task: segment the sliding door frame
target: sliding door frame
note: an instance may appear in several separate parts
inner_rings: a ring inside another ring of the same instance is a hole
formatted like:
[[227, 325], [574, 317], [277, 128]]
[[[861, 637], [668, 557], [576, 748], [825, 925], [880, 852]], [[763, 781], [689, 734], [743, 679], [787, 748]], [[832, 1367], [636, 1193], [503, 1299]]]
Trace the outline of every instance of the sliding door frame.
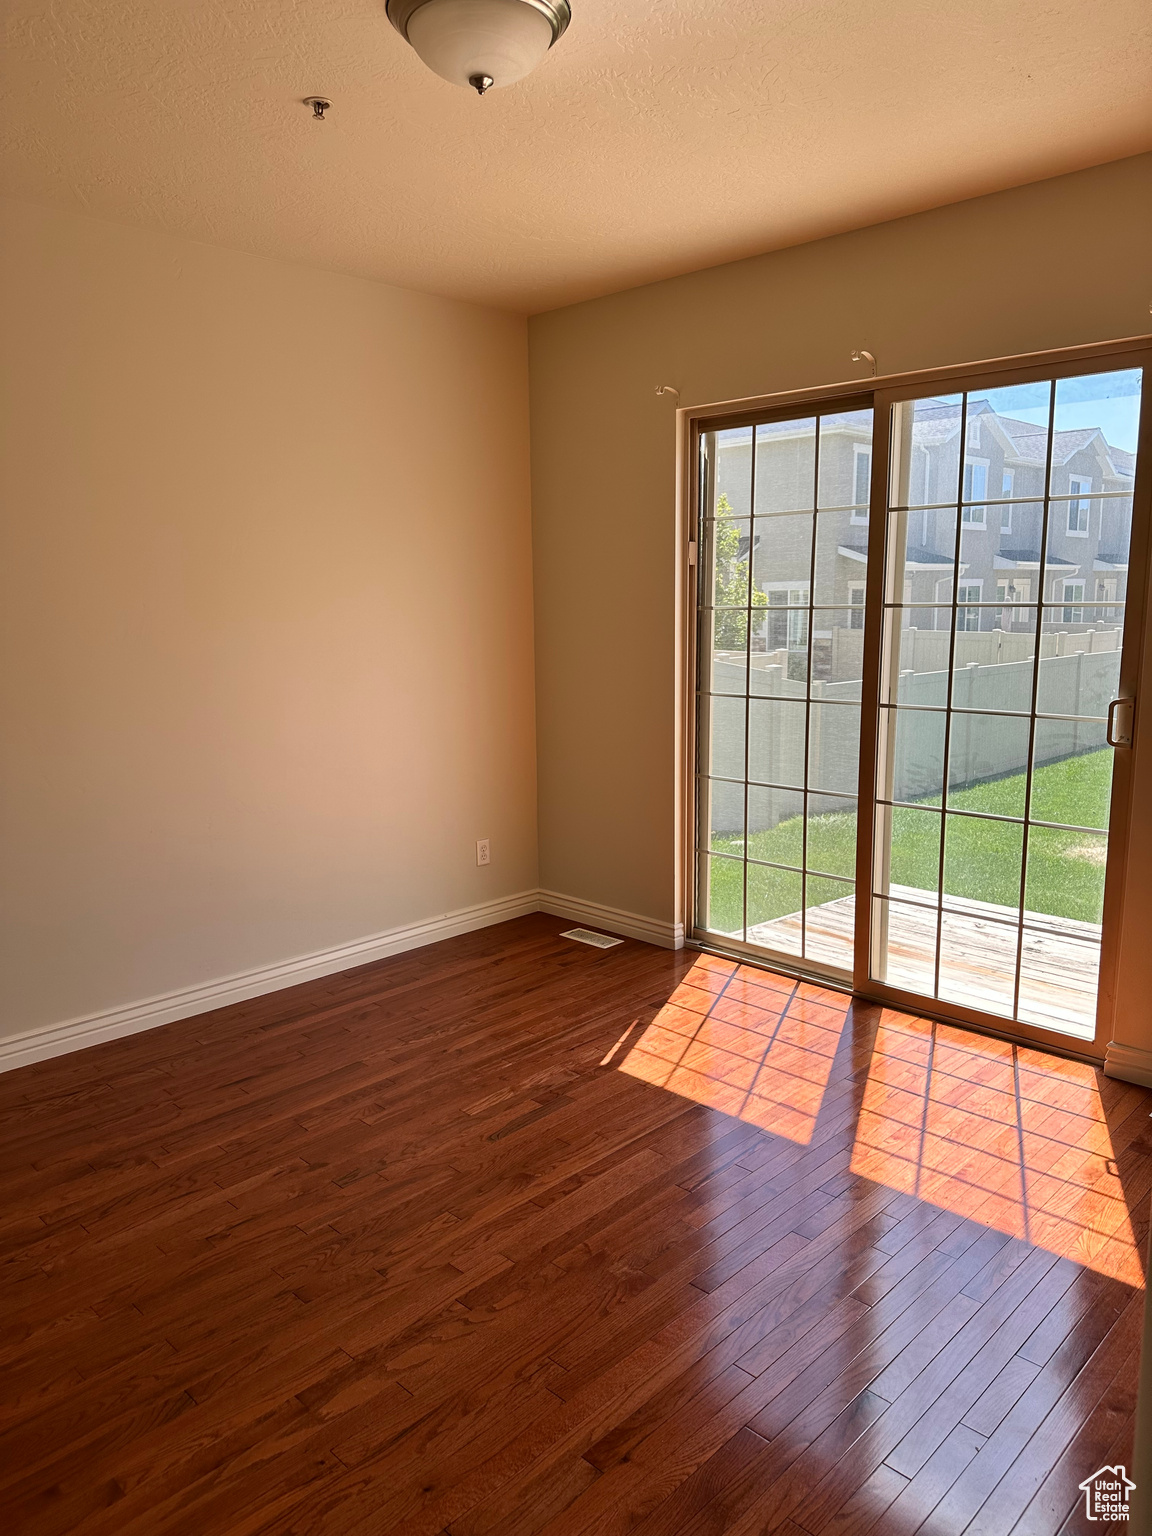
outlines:
[[[677, 413], [678, 460], [677, 555], [678, 704], [680, 747], [677, 764], [677, 898], [686, 941], [788, 972], [819, 977], [873, 1001], [1100, 1063], [1112, 1032], [1127, 865], [1145, 618], [1148, 608], [1150, 522], [1152, 511], [1152, 335], [787, 392], [738, 401], [682, 408]], [[872, 980], [873, 865], [875, 849], [878, 729], [892, 406], [930, 391], [978, 390], [1128, 365], [1145, 368], [1140, 444], [1134, 488], [1129, 569], [1137, 578], [1127, 586], [1124, 636], [1118, 697], [1136, 700], [1132, 746], [1114, 750], [1096, 1028], [1092, 1041], [903, 990]], [[700, 525], [701, 435], [801, 413], [805, 407], [859, 408], [871, 404], [874, 412], [862, 695], [856, 891], [857, 926], [852, 974], [773, 957], [742, 941], [722, 939], [695, 924], [698, 881], [697, 804], [698, 533]]]

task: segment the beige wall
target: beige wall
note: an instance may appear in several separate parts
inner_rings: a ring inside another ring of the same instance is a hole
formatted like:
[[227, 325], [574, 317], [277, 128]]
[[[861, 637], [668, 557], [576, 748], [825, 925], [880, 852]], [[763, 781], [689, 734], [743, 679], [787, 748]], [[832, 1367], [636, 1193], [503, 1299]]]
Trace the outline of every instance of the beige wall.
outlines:
[[[297, 956], [537, 885], [525, 322], [485, 309], [31, 206], [4, 204], [0, 283], [3, 536], [0, 552], [0, 771], [3, 793], [0, 1034], [13, 1034]], [[476, 868], [474, 840], [492, 838], [493, 865]]]
[[[674, 402], [653, 392], [662, 382], [677, 386], [684, 406], [864, 377], [848, 356], [858, 346], [874, 351], [884, 374], [1134, 335], [1152, 330], [1152, 156], [1144, 156], [538, 316], [530, 322], [541, 885], [664, 920], [674, 916], [674, 514]], [[1152, 733], [1146, 730], [1141, 760], [1144, 792], [1134, 846], [1134, 899], [1126, 910], [1124, 1030], [1151, 1046], [1152, 948], [1146, 937], [1152, 904]]]

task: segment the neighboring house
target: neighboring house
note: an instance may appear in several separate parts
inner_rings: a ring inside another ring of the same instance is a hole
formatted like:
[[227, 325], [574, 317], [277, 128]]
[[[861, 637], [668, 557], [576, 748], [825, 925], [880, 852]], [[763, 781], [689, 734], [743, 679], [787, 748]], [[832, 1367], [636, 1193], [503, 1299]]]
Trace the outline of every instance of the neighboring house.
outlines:
[[[1040, 569], [1048, 437], [1046, 428], [996, 413], [985, 399], [970, 401], [962, 480], [958, 461], [962, 420], [958, 401], [919, 402], [901, 468], [909, 510], [892, 521], [904, 541], [903, 602], [943, 606], [911, 609], [904, 617], [906, 628], [949, 629], [955, 582], [958, 630], [1035, 633], [1035, 604], [1044, 603], [1043, 633], [1119, 627], [1126, 590], [1135, 455], [1110, 445], [1098, 428], [1058, 431], [1053, 435], [1046, 569]], [[754, 523], [741, 525], [743, 556], [752, 540], [754, 582], [768, 606], [754, 621], [752, 650], [803, 650], [807, 644], [807, 604], [841, 611], [814, 614], [814, 652], [838, 630], [862, 630], [872, 441], [869, 411], [822, 417], [816, 543], [809, 514], [814, 457], [813, 437], [804, 423], [788, 422], [758, 428]], [[746, 430], [719, 434], [715, 473], [716, 497], [726, 496], [734, 518], [747, 518], [751, 496], [750, 433]], [[962, 483], [960, 561], [956, 573], [956, 491]]]

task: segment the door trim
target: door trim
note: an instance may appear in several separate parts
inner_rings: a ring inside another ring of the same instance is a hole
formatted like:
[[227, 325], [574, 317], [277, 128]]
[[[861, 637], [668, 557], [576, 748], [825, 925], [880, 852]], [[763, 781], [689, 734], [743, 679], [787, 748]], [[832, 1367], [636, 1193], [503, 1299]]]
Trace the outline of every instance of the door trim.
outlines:
[[[677, 409], [676, 588], [676, 704], [678, 747], [676, 755], [676, 913], [688, 942], [772, 969], [773, 963], [742, 943], [719, 945], [715, 936], [696, 928], [696, 769], [697, 568], [694, 558], [699, 516], [700, 440], [702, 433], [787, 416], [806, 405], [871, 405], [875, 412], [872, 491], [872, 507], [886, 506], [890, 405], [940, 385], [962, 390], [1013, 383], [1073, 372], [1082, 364], [1140, 362], [1147, 371], [1141, 411], [1141, 445], [1134, 488], [1130, 569], [1143, 572], [1143, 579], [1129, 585], [1119, 695], [1137, 700], [1131, 748], [1115, 749], [1096, 1029], [1090, 1040], [900, 990], [870, 979], [871, 895], [858, 923], [851, 987], [860, 998], [1102, 1064], [1112, 1034], [1127, 867], [1135, 749], [1140, 723], [1139, 695], [1145, 615], [1148, 609], [1150, 519], [1152, 510], [1152, 338], [1147, 334], [1105, 342], [889, 375]], [[870, 517], [865, 630], [865, 667], [862, 686], [861, 771], [858, 811], [857, 890], [871, 891], [873, 846], [885, 518]], [[818, 967], [780, 964], [787, 974], [806, 974], [843, 988], [847, 975]]]

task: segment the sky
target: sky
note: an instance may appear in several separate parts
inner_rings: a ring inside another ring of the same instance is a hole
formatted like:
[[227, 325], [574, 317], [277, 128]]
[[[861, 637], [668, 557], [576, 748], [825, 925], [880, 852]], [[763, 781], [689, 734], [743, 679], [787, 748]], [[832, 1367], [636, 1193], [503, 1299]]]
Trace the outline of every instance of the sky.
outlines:
[[[1057, 384], [1055, 422], [1057, 431], [1099, 426], [1110, 445], [1135, 453], [1137, 446], [1140, 400], [1141, 370], [1137, 369], [1058, 380]], [[999, 414], [1042, 425], [1047, 424], [1049, 383], [1042, 382], [989, 391], [982, 395]]]

